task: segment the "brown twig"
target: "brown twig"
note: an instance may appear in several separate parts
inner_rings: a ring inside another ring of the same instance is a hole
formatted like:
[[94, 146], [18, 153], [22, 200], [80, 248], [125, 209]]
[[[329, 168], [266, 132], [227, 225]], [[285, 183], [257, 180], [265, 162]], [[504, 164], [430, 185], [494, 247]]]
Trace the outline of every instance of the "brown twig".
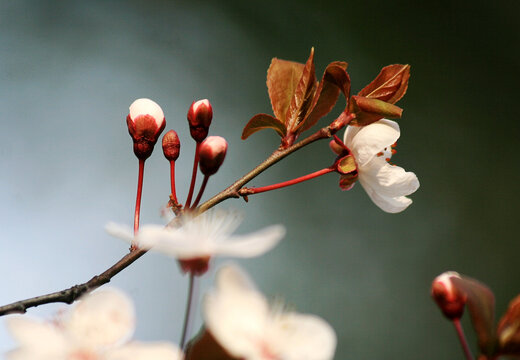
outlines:
[[[111, 278], [127, 267], [147, 252], [146, 250], [134, 250], [127, 254], [111, 267], [99, 275], [97, 275], [85, 283], [80, 284], [64, 290], [19, 301], [0, 307], [0, 316], [15, 313], [25, 313], [28, 308], [34, 307], [45, 304], [61, 302], [70, 304], [77, 300], [80, 296], [97, 288], [106, 283], [110, 282]], [[240, 189], [251, 180], [279, 161], [292, 153], [309, 144], [321, 139], [329, 138], [333, 135], [341, 128], [347, 124], [350, 118], [346, 119], [343, 112], [340, 117], [330, 125], [319, 130], [310, 136], [291, 146], [284, 149], [279, 149], [273, 152], [267, 159], [227, 188], [204, 203], [197, 208], [196, 212], [201, 213], [206, 211], [221, 202], [229, 198], [238, 198]], [[173, 226], [178, 218], [171, 221], [167, 226]]]

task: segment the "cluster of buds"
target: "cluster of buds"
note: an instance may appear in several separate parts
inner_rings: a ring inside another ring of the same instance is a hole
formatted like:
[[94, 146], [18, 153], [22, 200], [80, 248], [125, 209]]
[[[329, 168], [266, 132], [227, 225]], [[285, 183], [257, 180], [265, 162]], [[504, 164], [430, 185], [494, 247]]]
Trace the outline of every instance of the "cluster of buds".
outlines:
[[[224, 160], [227, 150], [227, 143], [224, 138], [217, 136], [208, 137], [209, 129], [213, 115], [212, 107], [208, 99], [192, 102], [187, 115], [191, 135], [197, 144], [195, 153], [195, 157], [190, 189], [184, 208], [185, 210], [195, 208], [199, 202], [209, 177], [217, 172]], [[134, 152], [139, 160], [139, 177], [134, 222], [134, 234], [139, 230], [139, 218], [143, 176], [145, 160], [152, 154], [154, 146], [165, 127], [166, 123], [163, 111], [159, 105], [150, 99], [141, 98], [131, 104], [127, 118], [128, 131], [133, 141]], [[179, 136], [174, 130], [170, 130], [163, 136], [162, 143], [163, 154], [170, 163], [171, 192], [169, 205], [177, 215], [184, 207], [177, 200], [175, 185], [175, 163], [180, 154], [180, 143]], [[196, 174], [199, 166], [204, 178], [195, 202], [191, 206], [191, 201], [196, 180]], [[137, 248], [134, 244], [131, 249], [135, 250]]]

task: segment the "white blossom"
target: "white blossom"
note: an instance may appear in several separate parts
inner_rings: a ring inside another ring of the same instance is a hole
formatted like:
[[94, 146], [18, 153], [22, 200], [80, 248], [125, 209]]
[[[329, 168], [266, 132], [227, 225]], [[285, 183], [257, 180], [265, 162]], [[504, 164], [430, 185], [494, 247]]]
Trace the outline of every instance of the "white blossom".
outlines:
[[396, 213], [405, 210], [413, 201], [406, 196], [416, 191], [419, 187], [418, 177], [412, 172], [407, 172], [402, 168], [389, 163], [393, 151], [392, 146], [396, 142], [400, 135], [399, 125], [394, 121], [383, 119], [363, 127], [347, 126], [344, 137], [344, 143], [352, 152], [356, 161], [359, 181], [373, 202], [383, 210], [390, 213]]
[[216, 288], [205, 297], [203, 305], [204, 317], [207, 329], [227, 352], [233, 357], [250, 360], [327, 360], [333, 358], [336, 345], [336, 334], [330, 325], [322, 319], [314, 315], [304, 314], [293, 312], [285, 312], [280, 309], [270, 307], [265, 297], [257, 291], [247, 276], [237, 267], [229, 265], [219, 269], [216, 282]]
[[114, 289], [108, 288], [87, 295], [78, 301], [69, 311], [64, 313], [54, 321], [44, 321], [22, 316], [10, 317], [7, 321], [8, 329], [20, 346], [6, 354], [6, 360], [142, 360], [146, 359], [163, 360], [179, 360], [183, 358], [181, 351], [173, 344], [165, 343], [147, 343], [127, 342], [134, 332], [135, 326], [135, 314], [133, 305], [130, 299], [123, 293]]
[[157, 225], [147, 225], [141, 226], [135, 238], [130, 227], [113, 223], [106, 224], [106, 230], [110, 234], [130, 242], [135, 240], [135, 244], [142, 249], [152, 249], [182, 260], [209, 257], [216, 255], [239, 257], [253, 257], [261, 255], [275, 246], [285, 234], [285, 228], [280, 225], [273, 225], [256, 232], [245, 235], [231, 235], [241, 222], [242, 218], [238, 212], [221, 210], [211, 210], [192, 218], [188, 213], [182, 217], [180, 226], [176, 228]]

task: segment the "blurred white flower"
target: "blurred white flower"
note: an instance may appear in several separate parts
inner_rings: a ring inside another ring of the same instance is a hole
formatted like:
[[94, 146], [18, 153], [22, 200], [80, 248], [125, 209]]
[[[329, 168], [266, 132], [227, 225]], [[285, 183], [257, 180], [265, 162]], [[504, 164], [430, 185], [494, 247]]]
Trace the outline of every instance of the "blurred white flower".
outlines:
[[[248, 258], [261, 255], [273, 248], [285, 234], [284, 226], [278, 225], [270, 226], [259, 231], [245, 235], [231, 235], [243, 219], [238, 212], [213, 209], [193, 218], [187, 214], [180, 218], [181, 223], [179, 227], [175, 228], [156, 225], [145, 225], [140, 227], [134, 243], [140, 248], [158, 251], [181, 260], [193, 260], [202, 259], [207, 261], [211, 256], [217, 255]], [[134, 236], [132, 228], [114, 223], [110, 223], [105, 226], [108, 233], [132, 243]]]
[[247, 276], [237, 267], [229, 265], [219, 269], [216, 281], [216, 288], [204, 298], [204, 317], [207, 329], [226, 351], [233, 357], [250, 360], [325, 360], [332, 359], [335, 351], [336, 343], [336, 334], [329, 324], [317, 316], [292, 312], [284, 312], [279, 309], [270, 308], [266, 299], [261, 293], [257, 291]]
[[416, 191], [419, 187], [418, 177], [412, 172], [407, 172], [402, 168], [388, 163], [394, 151], [392, 145], [396, 142], [400, 135], [399, 125], [394, 121], [383, 119], [369, 125], [361, 127], [353, 126], [347, 126], [344, 137], [344, 143], [352, 152], [356, 161], [359, 181], [373, 202], [383, 210], [390, 213], [403, 212], [413, 201], [406, 197]]
[[20, 346], [6, 354], [6, 360], [142, 360], [146, 359], [165, 360], [176, 360], [184, 358], [179, 349], [172, 344], [166, 343], [125, 343], [131, 336], [135, 327], [135, 316], [133, 304], [127, 296], [118, 290], [108, 288], [94, 292], [85, 296], [68, 311], [53, 322], [46, 322], [30, 318], [26, 316], [15, 316], [7, 319], [7, 327]]

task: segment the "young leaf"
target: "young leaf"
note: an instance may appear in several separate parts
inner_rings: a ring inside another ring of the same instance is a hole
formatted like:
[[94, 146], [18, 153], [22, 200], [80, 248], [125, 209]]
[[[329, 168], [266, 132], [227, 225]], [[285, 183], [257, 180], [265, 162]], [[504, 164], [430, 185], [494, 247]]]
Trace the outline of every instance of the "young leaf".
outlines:
[[308, 59], [305, 65], [300, 79], [293, 97], [292, 97], [285, 121], [288, 134], [294, 134], [307, 114], [314, 96], [317, 86], [315, 72], [315, 68], [313, 60], [314, 56], [314, 48], [312, 48]]
[[314, 96], [313, 102], [311, 105], [311, 109], [307, 116], [304, 120], [299, 132], [302, 132], [310, 128], [317, 123], [318, 120], [329, 113], [335, 105], [341, 90], [347, 100], [349, 98], [350, 86], [350, 79], [348, 74], [346, 71], [347, 63], [343, 62], [332, 62], [327, 67], [324, 72], [322, 79]]
[[252, 134], [258, 131], [263, 129], [270, 128], [274, 130], [283, 138], [286, 134], [286, 129], [284, 124], [279, 120], [267, 114], [258, 114], [252, 117], [244, 128], [242, 134], [241, 138], [244, 140], [248, 138]]
[[354, 114], [357, 116], [351, 122], [352, 125], [359, 126], [365, 126], [370, 124], [383, 118], [400, 118], [402, 114], [402, 109], [397, 106], [380, 100], [358, 96], [352, 96], [349, 105], [349, 112]]
[[300, 63], [273, 58], [267, 73], [267, 82], [268, 92], [275, 117], [279, 119], [284, 123], [286, 122], [286, 115], [299, 82], [302, 76], [304, 65]]
[[479, 347], [482, 353], [486, 355], [492, 355], [496, 343], [495, 328], [495, 317], [494, 312], [495, 300], [492, 291], [485, 285], [474, 279], [461, 275], [461, 278], [452, 278], [452, 282], [457, 289], [467, 295], [467, 307], [469, 311], [474, 329], [477, 335]]
[[503, 355], [520, 355], [520, 294], [510, 302], [508, 309], [498, 324], [497, 335], [499, 343], [499, 352]]
[[389, 103], [394, 104], [403, 97], [406, 92], [410, 75], [410, 66], [408, 65], [395, 64], [384, 67], [376, 78], [368, 85], [359, 92], [358, 95], [369, 98], [378, 99]]

